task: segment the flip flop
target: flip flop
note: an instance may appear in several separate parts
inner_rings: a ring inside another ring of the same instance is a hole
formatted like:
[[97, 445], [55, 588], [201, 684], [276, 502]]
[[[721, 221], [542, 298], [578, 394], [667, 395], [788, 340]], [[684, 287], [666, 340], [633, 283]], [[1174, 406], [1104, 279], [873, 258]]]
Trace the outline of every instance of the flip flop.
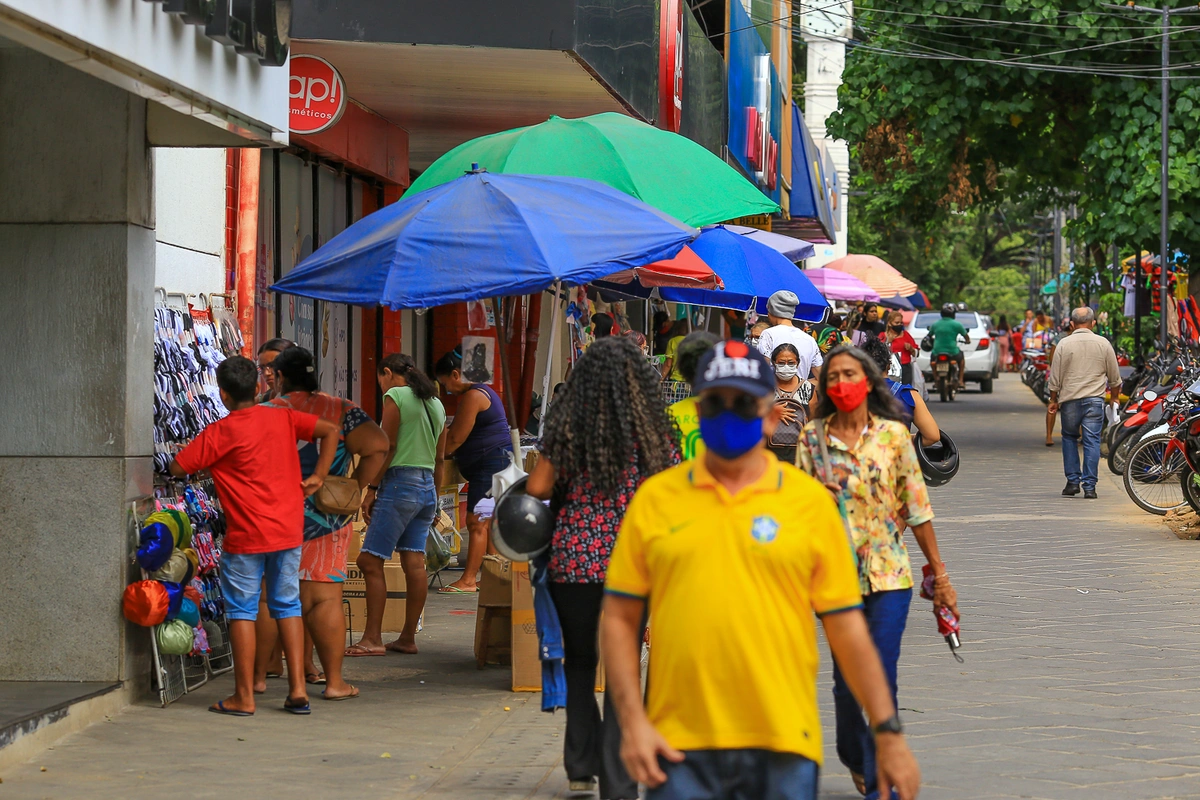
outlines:
[[228, 709], [224, 707], [222, 700], [213, 705], [208, 707], [208, 711], [215, 713], [231, 716], [240, 717], [249, 717], [254, 715], [254, 712], [250, 712], [234, 709]]
[[359, 697], [360, 693], [357, 687], [351, 685], [352, 690], [351, 694], [334, 697], [327, 696], [325, 692], [322, 692], [322, 699], [329, 701], [340, 701], [352, 699]]
[[457, 587], [452, 584], [443, 586], [438, 589], [438, 593], [443, 594], [471, 594], [478, 593], [478, 587], [470, 590]]
[[307, 715], [311, 714], [311, 708], [308, 700], [298, 701], [288, 696], [283, 706], [283, 710], [296, 715]]
[[280, 679], [283, 677], [282, 673], [272, 672], [265, 672], [265, 679]]
[[373, 651], [360, 644], [355, 644], [346, 648], [344, 652], [344, 657], [381, 657], [386, 655], [386, 650], [382, 650], [378, 652]]
[[310, 685], [326, 685], [326, 679], [323, 672], [322, 673], [312, 672], [305, 675], [306, 683]]

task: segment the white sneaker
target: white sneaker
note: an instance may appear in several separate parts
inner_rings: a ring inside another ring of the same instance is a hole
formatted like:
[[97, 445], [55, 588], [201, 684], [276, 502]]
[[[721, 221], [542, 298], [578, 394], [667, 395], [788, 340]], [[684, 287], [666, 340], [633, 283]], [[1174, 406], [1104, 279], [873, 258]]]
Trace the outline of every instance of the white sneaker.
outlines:
[[597, 787], [597, 781], [594, 777], [582, 780], [571, 780], [568, 787], [569, 791], [577, 793], [590, 793], [595, 791]]

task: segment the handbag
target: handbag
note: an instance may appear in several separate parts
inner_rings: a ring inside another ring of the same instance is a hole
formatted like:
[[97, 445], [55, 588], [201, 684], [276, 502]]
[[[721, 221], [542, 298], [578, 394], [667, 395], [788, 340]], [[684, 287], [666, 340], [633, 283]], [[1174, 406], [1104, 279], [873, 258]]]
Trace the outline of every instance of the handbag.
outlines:
[[362, 490], [357, 480], [349, 477], [330, 476], [326, 478], [323, 485], [313, 496], [313, 502], [319, 510], [328, 514], [343, 516], [356, 515], [362, 504]]
[[769, 446], [776, 447], [794, 447], [798, 445], [801, 430], [807, 421], [807, 405], [804, 400], [801, 388], [807, 384], [802, 382], [795, 392], [777, 392], [776, 404], [783, 405], [794, 413], [794, 419], [790, 422], [781, 422], [777, 425], [768, 442]]
[[[826, 440], [825, 425], [825, 419], [817, 419], [814, 424], [815, 432], [819, 444], [818, 453], [821, 462], [818, 466], [814, 460], [814, 469], [818, 472], [817, 478], [824, 484], [838, 483], [833, 474]], [[861, 576], [862, 565], [858, 558], [857, 552], [850, 526], [843, 496], [839, 490], [836, 497], [836, 502], [850, 550], [851, 555], [855, 563], [856, 570]]]

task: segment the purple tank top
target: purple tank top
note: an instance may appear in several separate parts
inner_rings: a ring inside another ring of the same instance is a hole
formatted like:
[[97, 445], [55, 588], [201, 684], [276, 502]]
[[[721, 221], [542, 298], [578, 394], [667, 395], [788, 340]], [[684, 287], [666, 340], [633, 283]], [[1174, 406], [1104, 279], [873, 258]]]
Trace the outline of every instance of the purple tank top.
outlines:
[[468, 467], [494, 451], [501, 449], [511, 450], [511, 438], [502, 400], [496, 391], [488, 384], [475, 383], [469, 391], [479, 390], [488, 396], [491, 402], [489, 407], [477, 415], [473, 428], [455, 454], [460, 470]]

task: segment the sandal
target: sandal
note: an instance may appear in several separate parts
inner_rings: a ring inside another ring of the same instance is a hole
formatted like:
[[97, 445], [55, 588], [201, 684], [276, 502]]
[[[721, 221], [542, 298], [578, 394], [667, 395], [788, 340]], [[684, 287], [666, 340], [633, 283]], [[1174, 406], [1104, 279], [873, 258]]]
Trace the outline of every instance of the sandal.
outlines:
[[386, 650], [382, 649], [376, 651], [369, 649], [365, 646], [360, 644], [355, 644], [346, 648], [344, 652], [344, 657], [360, 657], [377, 656], [381, 657], [386, 655]]
[[324, 692], [322, 692], [322, 699], [329, 701], [340, 701], [352, 699], [359, 697], [360, 693], [358, 688], [352, 685], [350, 686], [351, 694], [333, 697], [329, 696]]
[[323, 672], [311, 672], [306, 674], [305, 678], [308, 685], [326, 685], [326, 678]]
[[311, 714], [311, 708], [308, 698], [301, 699], [294, 699], [289, 696], [285, 701], [283, 708], [287, 712], [298, 715], [307, 715]]
[[478, 593], [478, 586], [472, 589], [464, 589], [453, 584], [449, 584], [441, 587], [438, 589], [438, 593], [443, 594], [471, 594]]
[[254, 715], [254, 713], [236, 709], [227, 709], [224, 705], [224, 701], [220, 701], [215, 704], [207, 708], [210, 712], [237, 717], [249, 717]]

